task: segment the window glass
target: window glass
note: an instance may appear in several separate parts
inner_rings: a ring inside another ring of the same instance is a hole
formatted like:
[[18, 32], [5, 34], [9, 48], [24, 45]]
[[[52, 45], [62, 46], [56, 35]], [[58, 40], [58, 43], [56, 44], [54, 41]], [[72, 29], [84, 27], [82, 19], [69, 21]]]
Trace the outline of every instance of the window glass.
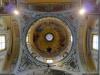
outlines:
[[4, 50], [5, 48], [5, 35], [0, 35], [0, 50]]
[[27, 45], [29, 42], [29, 36], [27, 34], [26, 41]]
[[94, 50], [98, 50], [98, 35], [93, 35], [93, 48]]
[[73, 38], [71, 34], [71, 42], [73, 42]]

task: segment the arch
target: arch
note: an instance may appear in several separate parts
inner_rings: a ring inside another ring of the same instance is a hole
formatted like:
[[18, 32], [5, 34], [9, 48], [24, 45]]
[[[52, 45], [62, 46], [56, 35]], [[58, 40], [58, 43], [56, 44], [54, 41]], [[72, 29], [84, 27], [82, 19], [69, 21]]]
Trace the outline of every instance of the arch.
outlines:
[[78, 44], [78, 48], [81, 62], [86, 72], [96, 72], [96, 68], [93, 60], [89, 46], [90, 46], [89, 38], [91, 33], [91, 30], [95, 25], [96, 18], [93, 16], [89, 16], [88, 20], [84, 22], [86, 23], [83, 23], [81, 26], [80, 24], [79, 31], [78, 39], [79, 37]]
[[[7, 16], [5, 20], [5, 21], [8, 26], [8, 28], [7, 28], [9, 31], [9, 37], [10, 35], [9, 42], [9, 46], [5, 60], [3, 68], [3, 71], [12, 72], [10, 71], [15, 69], [14, 68], [15, 64], [16, 65], [18, 59], [20, 48], [20, 40], [19, 29], [18, 22], [17, 24], [16, 20], [14, 20], [12, 16]], [[13, 69], [12, 68], [13, 66]]]

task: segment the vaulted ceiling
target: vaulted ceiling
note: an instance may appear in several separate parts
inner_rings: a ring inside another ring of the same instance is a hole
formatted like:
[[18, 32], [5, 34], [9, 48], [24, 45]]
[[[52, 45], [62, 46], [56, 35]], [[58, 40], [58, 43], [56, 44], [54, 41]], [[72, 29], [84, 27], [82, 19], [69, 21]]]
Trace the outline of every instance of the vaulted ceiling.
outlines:
[[[19, 75], [23, 75], [25, 72], [25, 75], [29, 74], [32, 75], [34, 72], [34, 75], [39, 75], [37, 74], [44, 75], [65, 75], [70, 74], [68, 75], [75, 74], [79, 74], [82, 72], [96, 72], [97, 70], [97, 65], [96, 67], [97, 61], [95, 65], [95, 59], [93, 59], [92, 50], [92, 35], [93, 29], [95, 29], [97, 23], [96, 23], [98, 18], [96, 16], [92, 15], [86, 15], [84, 16], [77, 14], [78, 6], [80, 2], [76, 0], [17, 0], [18, 6], [15, 5], [19, 11], [19, 14], [16, 15], [11, 13], [6, 12], [8, 13], [1, 15], [4, 19], [5, 23], [2, 23], [2, 20], [0, 20], [2, 24], [2, 28], [0, 25], [0, 33], [1, 35], [3, 31], [7, 31], [7, 37], [9, 36], [7, 43], [6, 51], [7, 53], [5, 60], [3, 64], [3, 71], [10, 72], [8, 73], [12, 73], [14, 72], [15, 74], [19, 73]], [[4, 30], [2, 30], [3, 24], [6, 26]], [[97, 33], [98, 28], [94, 33], [97, 34]], [[53, 36], [53, 40], [47, 40], [52, 38]], [[96, 58], [97, 60], [97, 55], [96, 54]]]

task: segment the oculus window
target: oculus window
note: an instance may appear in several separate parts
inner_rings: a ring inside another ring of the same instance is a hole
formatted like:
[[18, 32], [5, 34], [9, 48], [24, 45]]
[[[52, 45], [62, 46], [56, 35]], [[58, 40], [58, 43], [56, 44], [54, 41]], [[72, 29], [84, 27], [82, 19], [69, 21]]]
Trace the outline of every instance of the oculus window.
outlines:
[[93, 50], [98, 50], [98, 35], [94, 34], [96, 35], [93, 35]]
[[0, 51], [5, 49], [5, 35], [0, 35]]

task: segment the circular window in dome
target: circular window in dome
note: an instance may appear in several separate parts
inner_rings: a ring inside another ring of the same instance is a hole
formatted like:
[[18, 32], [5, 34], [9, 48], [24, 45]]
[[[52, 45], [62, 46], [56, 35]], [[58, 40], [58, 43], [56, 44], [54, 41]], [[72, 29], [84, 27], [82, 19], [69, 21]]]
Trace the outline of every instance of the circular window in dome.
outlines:
[[26, 39], [26, 41], [28, 49], [33, 56], [37, 56], [36, 59], [40, 61], [48, 63], [47, 61], [50, 61], [50, 63], [52, 59], [52, 63], [55, 62], [56, 62], [64, 58], [64, 56], [65, 56], [70, 52], [72, 44], [72, 35], [70, 30], [67, 24], [66, 24], [61, 20], [57, 18], [53, 17], [46, 17], [42, 18], [33, 23], [28, 31]]

